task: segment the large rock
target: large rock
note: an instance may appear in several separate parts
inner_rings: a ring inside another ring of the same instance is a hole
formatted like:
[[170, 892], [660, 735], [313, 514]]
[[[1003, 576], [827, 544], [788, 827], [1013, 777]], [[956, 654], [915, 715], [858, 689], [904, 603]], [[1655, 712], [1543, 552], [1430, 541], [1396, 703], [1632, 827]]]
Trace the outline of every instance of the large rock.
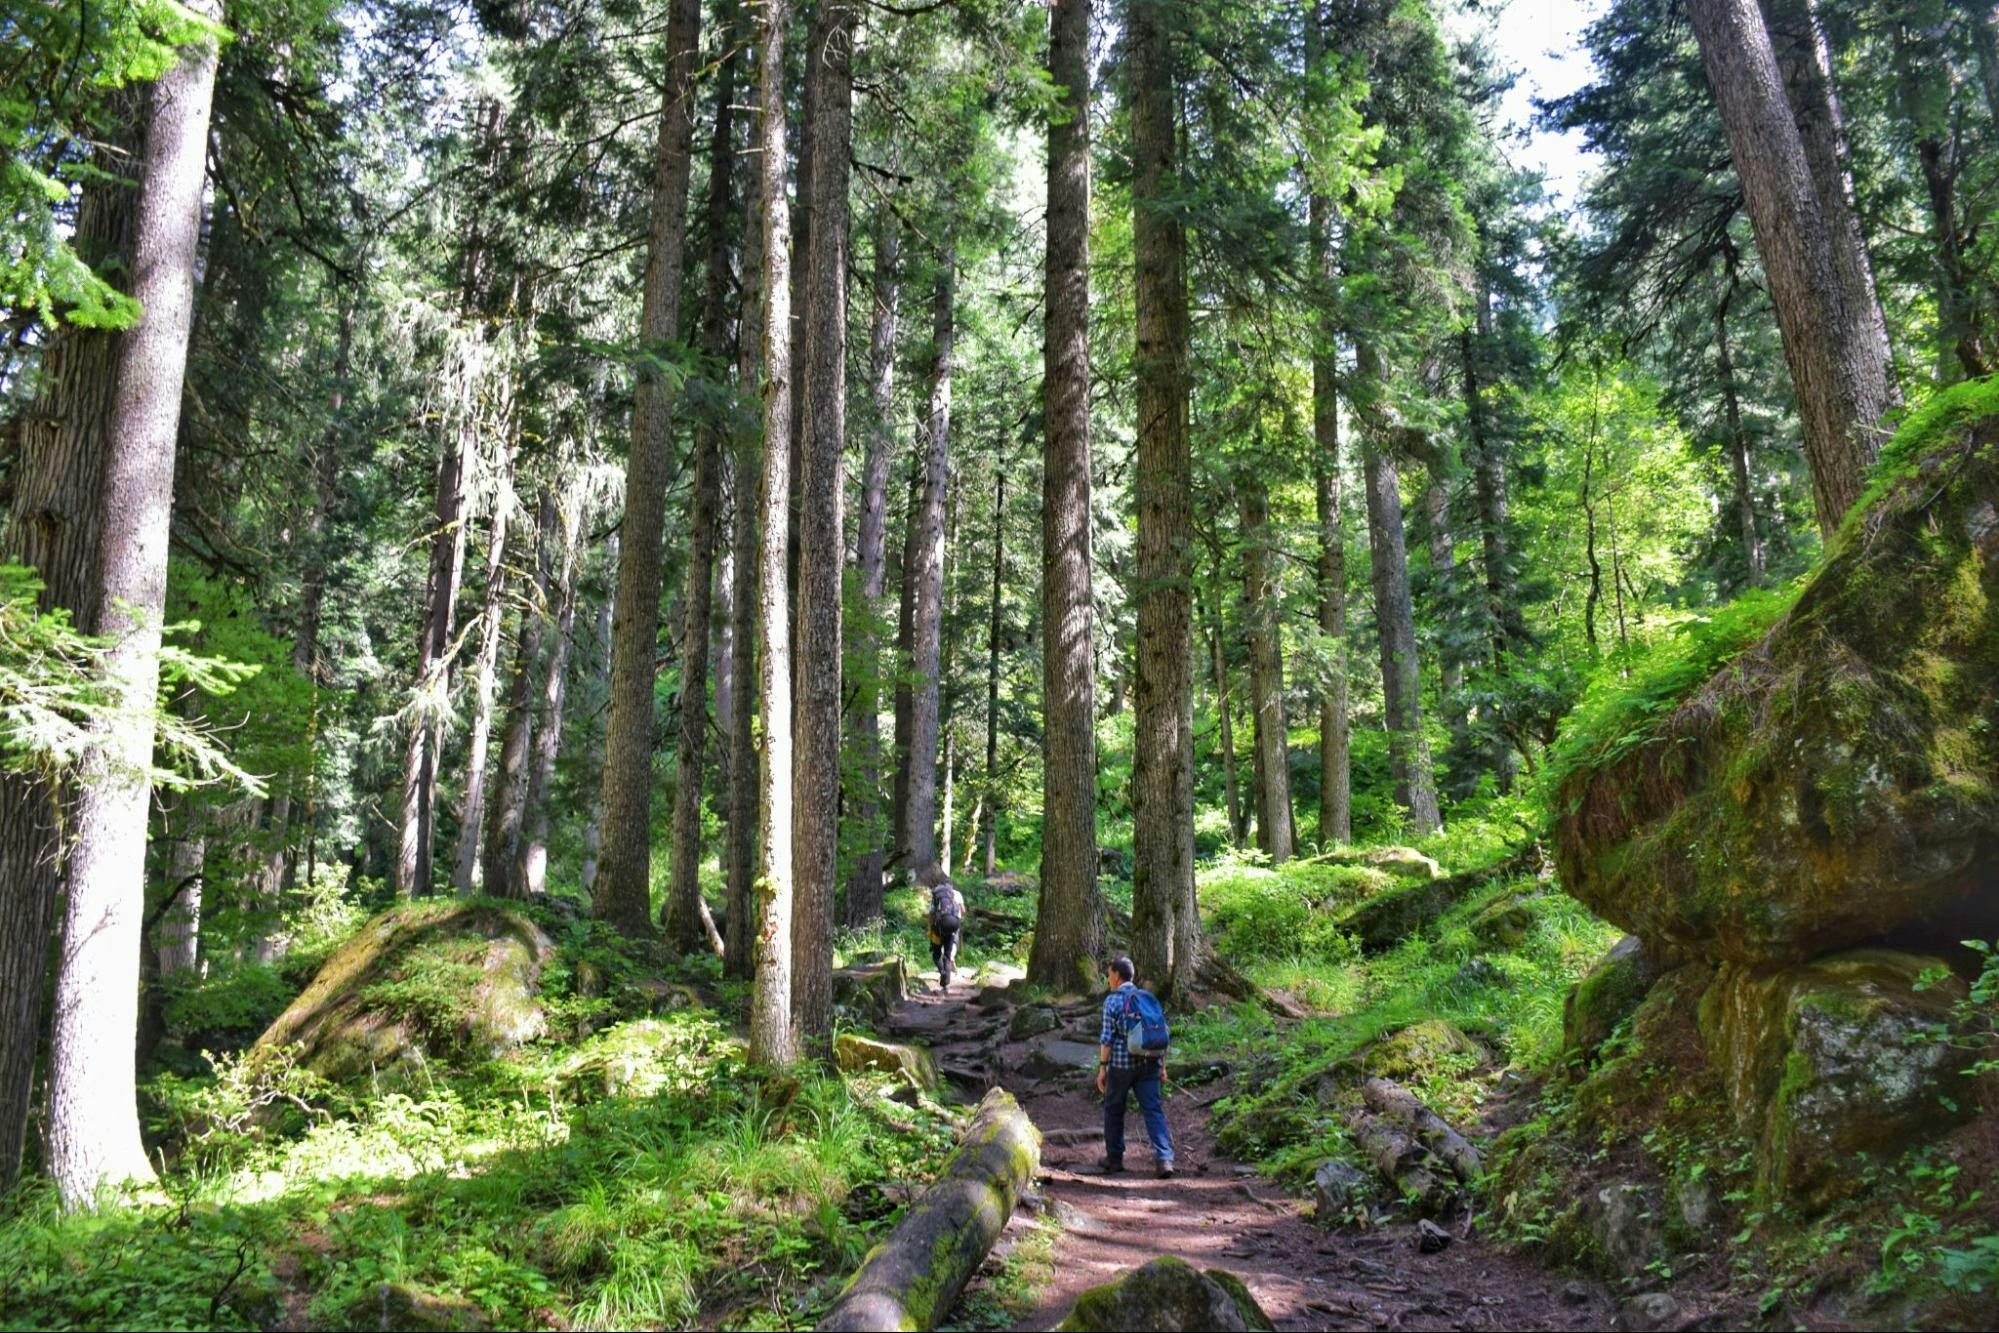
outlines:
[[924, 1088], [935, 1088], [938, 1080], [937, 1066], [929, 1053], [919, 1047], [877, 1040], [849, 1032], [843, 1032], [835, 1039], [835, 1064], [844, 1072], [874, 1071], [905, 1074], [912, 1082]]
[[1727, 964], [1702, 999], [1699, 1020], [1711, 1060], [1721, 1073], [1742, 1132], [1757, 1146], [1757, 1192], [1766, 1201], [1821, 1208], [1858, 1186], [1857, 1157], [1883, 1161], [1973, 1109], [1963, 1082], [1963, 1053], [1923, 1037], [1948, 1019], [1952, 1003], [1966, 992], [1956, 979], [1915, 990], [1919, 975], [1943, 966], [1937, 958], [1879, 949], [1848, 952], [1804, 965], [1774, 969]]
[[1571, 1054], [1589, 1058], [1634, 1011], [1662, 972], [1659, 947], [1648, 949], [1637, 936], [1626, 936], [1587, 972], [1565, 999], [1563, 1023], [1564, 1049]]
[[1274, 1326], [1241, 1281], [1220, 1268], [1199, 1272], [1179, 1258], [1161, 1257], [1140, 1266], [1114, 1282], [1089, 1289], [1080, 1295], [1070, 1315], [1057, 1327], [1065, 1333], [1122, 1333], [1126, 1330], [1156, 1330], [1167, 1333], [1183, 1330], [1214, 1330], [1218, 1333], [1247, 1333], [1251, 1330], [1274, 1330]]
[[297, 1046], [301, 1065], [334, 1082], [371, 1074], [401, 1077], [430, 1062], [487, 1060], [544, 1035], [548, 1022], [538, 996], [539, 973], [556, 950], [550, 938], [526, 915], [490, 904], [445, 901], [406, 904], [377, 916], [331, 956], [303, 992], [257, 1039], [258, 1048]]
[[1884, 454], [1879, 481], [1842, 526], [1826, 559], [1774, 626], [1738, 617], [1637, 677], [1622, 696], [1586, 706], [1561, 758], [1554, 842], [1563, 885], [1596, 911], [1632, 932], [1740, 963], [1800, 962], [1837, 949], [1888, 939], [1950, 941], [1999, 933], [1999, 531], [1999, 378], [1949, 389], [1907, 423]]
[[1309, 863], [1364, 867], [1381, 871], [1400, 878], [1428, 881], [1444, 877], [1442, 869], [1433, 858], [1415, 849], [1398, 845], [1336, 848], [1311, 858]]
[[1474, 1066], [1490, 1059], [1490, 1053], [1483, 1045], [1449, 1022], [1440, 1018], [1424, 1020], [1383, 1036], [1364, 1053], [1364, 1070], [1369, 1075], [1398, 1080], [1419, 1080], [1460, 1067]]
[[833, 974], [833, 991], [836, 1008], [849, 1017], [864, 1019], [876, 1025], [885, 1023], [898, 1005], [909, 997], [909, 976], [905, 960], [899, 955], [873, 955], [848, 967], [836, 969]]

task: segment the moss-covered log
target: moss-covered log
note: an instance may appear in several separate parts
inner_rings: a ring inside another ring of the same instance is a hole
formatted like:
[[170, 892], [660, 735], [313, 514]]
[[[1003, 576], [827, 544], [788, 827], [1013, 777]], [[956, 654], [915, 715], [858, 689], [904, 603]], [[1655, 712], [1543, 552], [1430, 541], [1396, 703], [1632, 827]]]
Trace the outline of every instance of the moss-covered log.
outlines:
[[1376, 1078], [1367, 1080], [1362, 1089], [1364, 1104], [1375, 1114], [1397, 1122], [1413, 1133], [1423, 1146], [1450, 1167], [1459, 1180], [1468, 1184], [1480, 1178], [1484, 1170], [1481, 1156], [1474, 1146], [1405, 1087], [1392, 1080]]
[[1006, 1226], [1014, 1205], [1039, 1170], [1040, 1133], [1009, 1092], [997, 1088], [985, 1094], [959, 1146], [935, 1183], [912, 1205], [884, 1242], [873, 1249], [818, 1327], [828, 1333], [936, 1328]]
[[1789, 606], [1770, 601], [1762, 617], [1730, 612], [1578, 711], [1553, 759], [1561, 806], [1553, 837], [1563, 886], [1634, 935], [1749, 965], [1792, 962], [1879, 939], [1950, 942], [1999, 930], [1999, 378], [1950, 388], [1912, 417], [1885, 453], [1874, 485], [1841, 527], [1825, 559]]

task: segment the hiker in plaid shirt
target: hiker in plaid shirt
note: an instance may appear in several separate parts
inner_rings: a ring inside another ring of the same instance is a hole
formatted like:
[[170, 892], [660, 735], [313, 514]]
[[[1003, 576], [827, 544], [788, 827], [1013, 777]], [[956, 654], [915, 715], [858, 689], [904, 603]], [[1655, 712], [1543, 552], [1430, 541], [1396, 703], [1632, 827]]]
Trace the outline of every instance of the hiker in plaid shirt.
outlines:
[[1121, 954], [1109, 964], [1115, 984], [1105, 1000], [1102, 1011], [1097, 1089], [1104, 1097], [1105, 1154], [1100, 1164], [1107, 1175], [1123, 1172], [1124, 1124], [1129, 1098], [1135, 1093], [1157, 1164], [1157, 1173], [1161, 1178], [1174, 1176], [1173, 1152], [1162, 1100], [1164, 1057], [1132, 1057], [1124, 1033], [1128, 1022], [1127, 1009], [1135, 992], [1133, 963]]

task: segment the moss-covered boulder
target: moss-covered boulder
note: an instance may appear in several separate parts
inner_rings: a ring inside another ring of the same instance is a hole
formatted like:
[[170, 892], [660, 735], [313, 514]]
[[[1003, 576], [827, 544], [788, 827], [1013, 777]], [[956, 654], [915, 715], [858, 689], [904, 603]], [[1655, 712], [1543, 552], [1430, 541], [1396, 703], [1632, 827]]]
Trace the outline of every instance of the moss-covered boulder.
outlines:
[[1566, 889], [1629, 931], [1708, 955], [1751, 964], [1803, 962], [1826, 952], [1880, 940], [1952, 940], [1999, 934], [1999, 378], [1948, 389], [1908, 421], [1884, 455], [1876, 483], [1842, 525], [1825, 560], [1774, 622], [1745, 614], [1726, 616], [1673, 651], [1661, 652], [1617, 692], [1585, 703], [1557, 755], [1556, 862]]
[[1444, 1072], [1475, 1066], [1489, 1059], [1491, 1054], [1482, 1044], [1446, 1020], [1428, 1019], [1385, 1035], [1366, 1050], [1363, 1059], [1365, 1073], [1371, 1076], [1401, 1081], [1422, 1080]]
[[380, 1330], [384, 1333], [475, 1333], [490, 1326], [479, 1306], [465, 1298], [428, 1291], [411, 1283], [379, 1283], [349, 1306], [344, 1326], [356, 1330]]
[[1122, 1333], [1126, 1330], [1214, 1330], [1218, 1333], [1247, 1333], [1251, 1330], [1274, 1330], [1274, 1325], [1239, 1279], [1221, 1269], [1198, 1271], [1179, 1258], [1161, 1257], [1134, 1269], [1118, 1280], [1085, 1291], [1058, 1329], [1070, 1333]]
[[1524, 942], [1535, 925], [1535, 911], [1530, 895], [1506, 894], [1474, 915], [1468, 926], [1471, 935], [1484, 948], [1496, 951], [1515, 949]]
[[1817, 1209], [1851, 1191], [1859, 1181], [1852, 1164], [1861, 1156], [1883, 1161], [1927, 1135], [1940, 1131], [1973, 1109], [1962, 1079], [1963, 1055], [1926, 1037], [1945, 1023], [1965, 988], [1955, 978], [1916, 990], [1918, 978], [1943, 966], [1937, 958], [1879, 949], [1848, 952], [1799, 966], [1773, 969], [1726, 965], [1701, 1000], [1700, 1022], [1710, 1059], [1721, 1073], [1742, 1133], [1757, 1146], [1757, 1188], [1763, 1201]]
[[871, 955], [847, 967], [836, 969], [833, 974], [833, 991], [836, 1008], [844, 1016], [877, 1024], [885, 1023], [897, 1005], [907, 999], [909, 991], [909, 975], [906, 963], [900, 955]]
[[877, 1040], [846, 1031], [836, 1038], [834, 1051], [836, 1066], [844, 1072], [872, 1071], [905, 1074], [917, 1085], [927, 1089], [936, 1087], [938, 1080], [938, 1071], [934, 1060], [928, 1052], [919, 1047]]
[[540, 972], [556, 950], [550, 938], [525, 914], [490, 902], [439, 900], [401, 905], [376, 917], [330, 957], [304, 991], [258, 1038], [257, 1048], [298, 1046], [300, 1065], [335, 1082], [370, 1075], [399, 1077], [430, 1061], [469, 1063], [493, 1058], [544, 1035], [548, 1020], [539, 999]]
[[1648, 950], [1637, 936], [1626, 936], [1579, 981], [1565, 1000], [1563, 1024], [1564, 1048], [1568, 1053], [1586, 1058], [1593, 1056], [1621, 1023], [1632, 1014], [1662, 972], [1658, 946]]

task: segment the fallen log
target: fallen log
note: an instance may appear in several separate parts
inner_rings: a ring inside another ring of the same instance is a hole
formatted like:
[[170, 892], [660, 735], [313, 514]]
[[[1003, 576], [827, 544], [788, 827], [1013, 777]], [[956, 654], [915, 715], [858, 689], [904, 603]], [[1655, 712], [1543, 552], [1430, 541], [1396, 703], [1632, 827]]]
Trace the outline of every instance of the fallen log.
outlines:
[[1362, 1089], [1363, 1099], [1370, 1111], [1406, 1126], [1421, 1144], [1450, 1168], [1460, 1181], [1469, 1185], [1483, 1174], [1482, 1158], [1477, 1149], [1455, 1129], [1435, 1113], [1404, 1086], [1390, 1079], [1374, 1078], [1366, 1081]]
[[1457, 1191], [1447, 1177], [1450, 1169], [1432, 1155], [1405, 1126], [1365, 1113], [1354, 1120], [1351, 1133], [1356, 1145], [1375, 1168], [1381, 1178], [1395, 1190], [1402, 1201], [1420, 1214], [1442, 1214], [1455, 1206]]
[[958, 1147], [938, 1178], [909, 1209], [884, 1241], [872, 1249], [818, 1327], [824, 1333], [860, 1333], [867, 1330], [934, 1329], [946, 1315], [1003, 1230], [1015, 1204], [1039, 1171], [1040, 1133], [1009, 1092], [994, 1087], [981, 1101]]

